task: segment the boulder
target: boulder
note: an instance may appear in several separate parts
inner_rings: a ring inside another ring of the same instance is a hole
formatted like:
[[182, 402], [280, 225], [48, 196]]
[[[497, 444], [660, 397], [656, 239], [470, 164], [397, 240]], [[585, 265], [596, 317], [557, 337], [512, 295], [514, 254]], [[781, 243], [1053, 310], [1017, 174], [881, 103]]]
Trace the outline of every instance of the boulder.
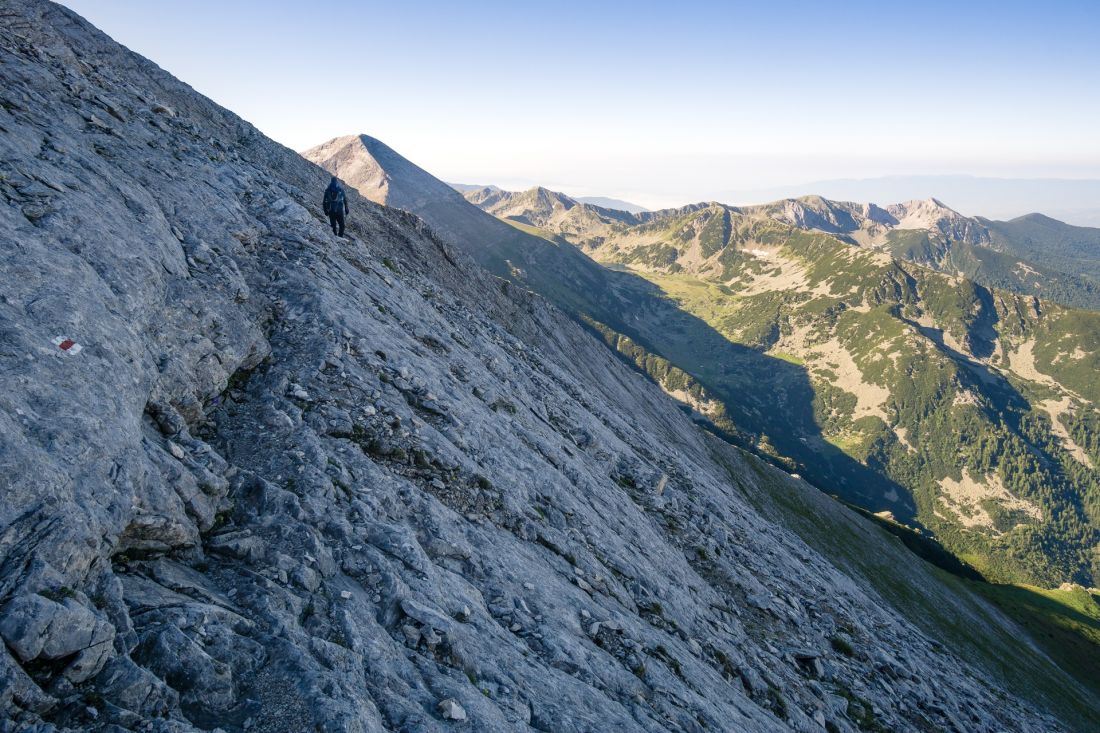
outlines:
[[442, 717], [447, 720], [458, 721], [464, 721], [468, 718], [465, 710], [458, 701], [452, 698], [441, 700], [437, 705], [437, 709]]

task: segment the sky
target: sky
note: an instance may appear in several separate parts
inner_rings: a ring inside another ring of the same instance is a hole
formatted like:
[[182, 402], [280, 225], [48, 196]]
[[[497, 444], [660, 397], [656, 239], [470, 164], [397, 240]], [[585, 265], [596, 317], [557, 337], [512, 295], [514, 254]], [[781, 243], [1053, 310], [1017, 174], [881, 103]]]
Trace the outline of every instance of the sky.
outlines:
[[858, 0], [763, 2], [430, 2], [198, 0], [176, 3], [141, 0], [65, 0], [66, 4], [108, 33], [293, 149], [302, 150], [339, 135], [372, 134], [443, 180], [523, 188], [537, 183], [578, 195], [610, 195], [655, 208], [707, 199], [733, 201], [740, 192], [824, 179], [953, 174], [1000, 177], [1100, 178], [1100, 50], [1100, 3], [1095, 0], [868, 2]]

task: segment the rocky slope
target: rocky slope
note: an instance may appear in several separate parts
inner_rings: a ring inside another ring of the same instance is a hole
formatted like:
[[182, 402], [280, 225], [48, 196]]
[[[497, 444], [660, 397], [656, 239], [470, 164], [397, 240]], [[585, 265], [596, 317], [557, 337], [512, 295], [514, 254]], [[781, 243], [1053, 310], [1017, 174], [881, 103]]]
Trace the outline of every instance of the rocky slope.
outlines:
[[429, 224], [446, 242], [466, 250], [493, 273], [522, 281], [568, 309], [611, 314], [625, 312], [625, 303], [617, 297], [606, 270], [568, 244], [551, 242], [503, 222], [471, 205], [452, 187], [411, 163], [382, 142], [365, 135], [353, 135], [334, 139], [304, 152], [303, 156], [333, 172], [371, 201], [413, 212]]
[[[605, 268], [577, 250], [570, 242], [541, 228], [553, 211], [566, 207], [579, 211], [591, 209], [601, 215], [631, 217], [626, 213], [580, 206], [564, 195], [538, 188], [513, 205], [537, 212], [522, 220], [508, 219], [508, 225], [458, 196], [442, 182], [372, 137], [362, 135], [340, 137], [304, 152], [303, 156], [332, 172], [346, 176], [361, 194], [372, 200], [402, 207], [421, 217], [450, 244], [466, 252], [490, 272], [541, 294], [600, 334], [609, 327], [624, 343], [647, 342], [649, 327], [658, 322], [674, 333], [698, 332], [696, 318], [689, 315], [642, 278]], [[639, 349], [636, 361], [667, 390], [675, 393], [678, 400], [691, 407], [695, 418], [720, 431], [733, 427], [724, 418], [725, 406], [688, 373], [666, 360]], [[730, 344], [718, 335], [698, 339], [695, 346], [721, 358]], [[510, 195], [495, 186], [476, 189], [484, 202], [497, 194]], [[391, 191], [398, 190], [398, 198], [391, 198]]]
[[660, 392], [547, 302], [485, 274], [411, 215], [351, 196], [351, 240], [332, 239], [318, 209], [327, 174], [55, 5], [37, 0], [1, 0], [0, 29], [0, 244], [0, 434], [0, 731], [59, 731], [712, 730], [1054, 730], [1095, 726], [1095, 698], [1044, 656], [1030, 636], [954, 580], [914, 561], [893, 539], [809, 487], [701, 432]]

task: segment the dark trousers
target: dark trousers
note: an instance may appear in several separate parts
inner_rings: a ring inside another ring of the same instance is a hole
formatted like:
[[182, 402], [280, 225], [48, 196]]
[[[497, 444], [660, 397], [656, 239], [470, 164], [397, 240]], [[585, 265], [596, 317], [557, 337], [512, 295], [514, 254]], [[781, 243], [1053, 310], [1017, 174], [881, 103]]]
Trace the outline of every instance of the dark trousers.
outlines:
[[329, 213], [329, 219], [333, 232], [337, 236], [343, 236], [345, 228], [345, 213], [341, 211]]

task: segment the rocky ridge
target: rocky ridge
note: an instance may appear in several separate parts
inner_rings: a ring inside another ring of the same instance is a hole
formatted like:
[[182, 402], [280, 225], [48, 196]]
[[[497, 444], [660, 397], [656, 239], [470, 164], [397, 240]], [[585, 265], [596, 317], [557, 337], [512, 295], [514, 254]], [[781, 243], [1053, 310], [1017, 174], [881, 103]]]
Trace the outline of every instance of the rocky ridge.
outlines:
[[873, 724], [894, 730], [1054, 730], [1081, 722], [1038, 689], [1007, 691], [936, 626], [919, 626], [908, 610], [877, 591], [861, 564], [804, 542], [781, 511], [769, 522], [753, 506], [780, 494], [929, 596], [980, 639], [1071, 693], [1076, 687], [1034, 649], [1024, 631], [910, 559], [892, 540], [805, 485], [701, 432], [664, 395], [547, 302], [486, 274], [411, 215], [351, 195], [351, 240], [334, 240], [318, 212], [326, 174], [60, 7], [35, 0], [1, 0], [0, 5], [0, 194], [0, 283], [0, 467], [0, 731], [223, 731], [546, 730], [853, 730]]
[[979, 220], [963, 216], [936, 199], [903, 202], [887, 206], [831, 201], [819, 196], [808, 196], [756, 205], [730, 206], [711, 202], [652, 212], [623, 212], [586, 204], [562, 194], [539, 187], [520, 192], [513, 192], [487, 187], [462, 192], [466, 200], [499, 217], [521, 220], [553, 232], [568, 228], [569, 219], [586, 218], [590, 229], [593, 221], [601, 220], [607, 225], [639, 226], [672, 219], [710, 206], [720, 206], [739, 218], [781, 222], [797, 228], [842, 235], [863, 246], [883, 248], [888, 245], [888, 234], [895, 230], [915, 230], [928, 231], [952, 240], [973, 244], [989, 244], [990, 236]]

